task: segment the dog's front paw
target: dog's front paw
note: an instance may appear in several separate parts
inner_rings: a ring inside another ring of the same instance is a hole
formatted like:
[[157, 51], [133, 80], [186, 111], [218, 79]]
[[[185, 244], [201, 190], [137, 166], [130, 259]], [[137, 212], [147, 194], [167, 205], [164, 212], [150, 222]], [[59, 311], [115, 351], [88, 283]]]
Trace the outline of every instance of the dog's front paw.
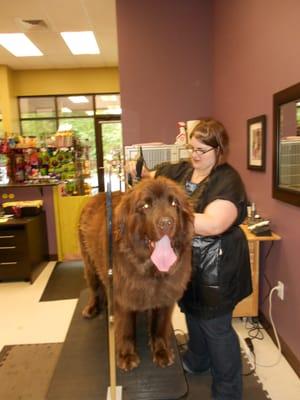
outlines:
[[85, 318], [90, 319], [95, 317], [100, 313], [100, 309], [98, 305], [87, 305], [82, 311], [82, 316]]
[[129, 353], [127, 354], [120, 354], [118, 355], [117, 366], [124, 371], [129, 371], [135, 368], [140, 364], [140, 360], [139, 356], [135, 353]]
[[157, 365], [164, 368], [173, 364], [175, 359], [174, 352], [172, 349], [166, 349], [162, 348], [158, 350], [156, 350], [153, 354], [153, 362]]

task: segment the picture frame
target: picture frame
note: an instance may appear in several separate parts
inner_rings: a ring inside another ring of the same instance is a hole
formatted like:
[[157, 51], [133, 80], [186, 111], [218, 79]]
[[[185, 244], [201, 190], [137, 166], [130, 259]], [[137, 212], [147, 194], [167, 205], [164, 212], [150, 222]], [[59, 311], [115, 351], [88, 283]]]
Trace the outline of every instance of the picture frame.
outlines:
[[251, 170], [261, 171], [265, 171], [266, 149], [266, 115], [261, 115], [247, 120], [247, 168]]

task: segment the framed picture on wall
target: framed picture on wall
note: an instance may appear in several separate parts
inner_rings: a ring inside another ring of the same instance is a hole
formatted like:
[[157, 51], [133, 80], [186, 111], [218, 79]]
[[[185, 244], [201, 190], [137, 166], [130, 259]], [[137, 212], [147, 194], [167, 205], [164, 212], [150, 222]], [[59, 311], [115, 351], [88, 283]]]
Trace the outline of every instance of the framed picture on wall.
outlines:
[[261, 115], [247, 120], [247, 168], [253, 170], [261, 171], [265, 171], [266, 145], [266, 115]]

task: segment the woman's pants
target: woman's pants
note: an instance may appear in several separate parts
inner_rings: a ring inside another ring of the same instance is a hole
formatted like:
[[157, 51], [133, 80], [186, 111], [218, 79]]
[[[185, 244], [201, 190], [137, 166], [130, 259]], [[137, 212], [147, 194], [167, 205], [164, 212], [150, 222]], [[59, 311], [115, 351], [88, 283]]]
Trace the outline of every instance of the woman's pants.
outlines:
[[188, 328], [189, 338], [188, 349], [183, 358], [183, 362], [186, 370], [197, 373], [203, 372], [210, 369], [213, 378], [212, 389], [213, 400], [242, 400], [242, 367], [239, 340], [232, 326], [232, 313], [227, 314], [213, 319], [206, 320], [195, 317], [186, 313], [186, 320]]

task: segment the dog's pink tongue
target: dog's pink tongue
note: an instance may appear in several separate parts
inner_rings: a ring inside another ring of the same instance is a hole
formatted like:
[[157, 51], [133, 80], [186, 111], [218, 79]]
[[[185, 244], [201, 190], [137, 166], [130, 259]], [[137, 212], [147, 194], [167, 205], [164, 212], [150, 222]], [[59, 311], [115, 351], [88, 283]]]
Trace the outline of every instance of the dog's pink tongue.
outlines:
[[169, 236], [165, 235], [158, 241], [154, 243], [155, 247], [153, 253], [152, 251], [151, 259], [158, 269], [159, 270], [163, 272], [167, 272], [177, 259], [177, 257], [173, 250], [171, 246]]

